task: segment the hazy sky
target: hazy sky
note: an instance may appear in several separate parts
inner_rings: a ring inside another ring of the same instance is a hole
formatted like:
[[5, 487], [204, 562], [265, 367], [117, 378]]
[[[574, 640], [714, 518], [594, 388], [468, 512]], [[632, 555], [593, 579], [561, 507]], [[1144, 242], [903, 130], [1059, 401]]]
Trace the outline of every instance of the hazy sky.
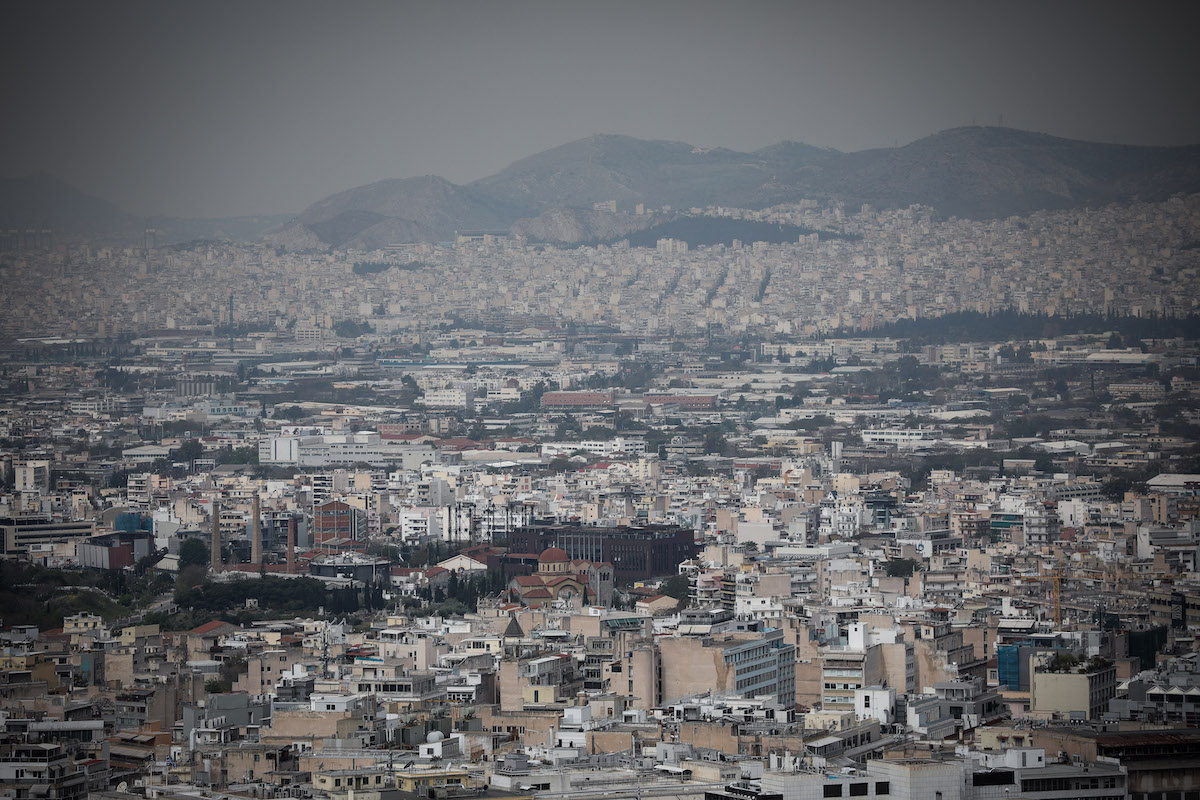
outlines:
[[1141, 144], [1200, 143], [1200, 104], [1195, 87], [1192, 32], [1167, 4], [1081, 2], [653, 2], [294, 2], [38, 2], [6, 5], [7, 36], [0, 64], [4, 110], [0, 172], [13, 176], [47, 171], [136, 213], [202, 216], [295, 212], [331, 192], [388, 177], [435, 173], [463, 183], [497, 171], [515, 159], [594, 133], [621, 133], [751, 150], [786, 138], [846, 150], [903, 144], [948, 126], [997, 123], [1070, 137]]

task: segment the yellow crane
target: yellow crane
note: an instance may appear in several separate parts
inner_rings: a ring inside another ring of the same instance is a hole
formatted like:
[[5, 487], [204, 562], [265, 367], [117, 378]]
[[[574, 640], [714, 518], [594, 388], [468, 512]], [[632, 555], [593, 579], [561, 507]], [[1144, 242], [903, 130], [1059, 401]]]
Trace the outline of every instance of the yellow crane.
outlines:
[[1085, 574], [1081, 571], [1069, 573], [1066, 564], [1059, 560], [1049, 571], [1043, 569], [1041, 574], [1033, 576], [1020, 576], [1022, 581], [1050, 583], [1053, 618], [1056, 626], [1062, 626], [1062, 587], [1064, 581], [1072, 580], [1086, 582], [1098, 582], [1102, 584], [1110, 582], [1116, 587], [1133, 580], [1157, 580], [1169, 583], [1174, 581], [1172, 577], [1158, 572], [1132, 572], [1119, 569], [1114, 565], [1109, 569], [1101, 573], [1099, 577]]

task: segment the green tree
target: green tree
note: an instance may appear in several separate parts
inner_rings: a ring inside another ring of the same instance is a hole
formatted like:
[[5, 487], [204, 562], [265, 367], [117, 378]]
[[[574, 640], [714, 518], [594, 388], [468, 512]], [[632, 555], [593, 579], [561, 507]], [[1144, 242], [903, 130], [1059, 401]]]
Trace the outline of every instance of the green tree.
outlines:
[[704, 439], [704, 453], [711, 454], [723, 455], [727, 447], [727, 440], [718, 428], [711, 428], [705, 432]]
[[294, 405], [277, 407], [273, 411], [273, 417], [277, 419], [286, 419], [294, 422], [307, 416], [304, 410], [298, 406]]
[[202, 540], [195, 538], [189, 538], [181, 544], [179, 554], [179, 565], [181, 569], [191, 566], [208, 566], [210, 558], [209, 549]]
[[202, 443], [197, 439], [189, 439], [180, 445], [176, 452], [176, 458], [180, 461], [189, 463], [204, 456], [204, 449]]
[[688, 576], [681, 574], [676, 574], [664, 581], [660, 588], [662, 593], [677, 600], [686, 600], [689, 594], [690, 584]]
[[258, 465], [258, 451], [256, 447], [250, 446], [235, 448], [229, 447], [221, 449], [218, 453], [216, 459], [217, 464], [245, 464]]

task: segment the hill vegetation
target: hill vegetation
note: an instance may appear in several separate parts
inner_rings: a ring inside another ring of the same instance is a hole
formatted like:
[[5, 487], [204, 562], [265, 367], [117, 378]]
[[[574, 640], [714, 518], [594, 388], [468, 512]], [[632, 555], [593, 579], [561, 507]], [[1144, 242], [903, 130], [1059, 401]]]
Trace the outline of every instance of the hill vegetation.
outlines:
[[62, 627], [64, 617], [84, 612], [98, 615], [109, 621], [123, 617], [152, 602], [156, 594], [170, 590], [172, 582], [169, 577], [143, 573], [131, 575], [118, 571], [52, 569], [8, 560], [0, 562], [0, 611], [5, 626], [32, 624], [44, 630]]

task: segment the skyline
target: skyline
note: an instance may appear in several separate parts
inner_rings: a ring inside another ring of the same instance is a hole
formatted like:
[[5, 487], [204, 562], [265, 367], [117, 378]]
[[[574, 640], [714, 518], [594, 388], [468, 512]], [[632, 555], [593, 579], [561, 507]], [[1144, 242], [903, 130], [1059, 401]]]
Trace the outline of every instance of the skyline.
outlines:
[[5, 92], [16, 123], [4, 131], [0, 172], [11, 178], [44, 171], [135, 214], [202, 217], [295, 212], [331, 193], [387, 178], [434, 174], [462, 184], [493, 174], [519, 158], [599, 132], [751, 151], [785, 139], [847, 151], [904, 144], [944, 129], [972, 124], [997, 124], [1071, 138], [1132, 144], [1180, 144], [1200, 142], [1200, 112], [1177, 81], [1187, 74], [1182, 29], [1166, 28], [1148, 15], [1128, 19], [1115, 4], [1040, 8], [1031, 4], [991, 8], [930, 3], [900, 8], [875, 3], [828, 9], [763, 2], [747, 7], [713, 3], [588, 6], [527, 2], [503, 4], [355, 4], [350, 11], [312, 4], [69, 6], [17, 8], [18, 27], [30, 35], [5, 54]]

